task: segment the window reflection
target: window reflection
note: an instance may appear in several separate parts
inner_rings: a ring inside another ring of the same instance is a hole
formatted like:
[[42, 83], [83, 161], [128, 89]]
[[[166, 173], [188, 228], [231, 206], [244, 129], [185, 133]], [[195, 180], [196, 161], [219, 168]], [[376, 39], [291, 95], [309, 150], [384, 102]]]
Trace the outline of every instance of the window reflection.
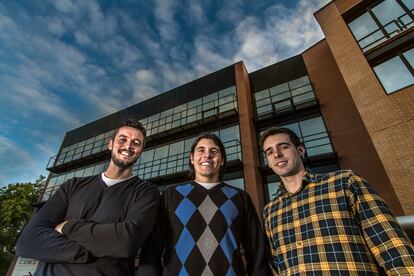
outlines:
[[[307, 155], [310, 157], [329, 153], [333, 153], [333, 148], [327, 131], [323, 121], [322, 117], [314, 117], [316, 118], [309, 119], [286, 125], [281, 126], [290, 129], [295, 132], [303, 143], [306, 149]], [[262, 164], [267, 165], [267, 160], [264, 156], [264, 154], [261, 154], [261, 158]], [[259, 134], [262, 135], [263, 131]]]
[[372, 9], [373, 12], [383, 26], [397, 18], [405, 13], [403, 9], [400, 7], [401, 6], [394, 1], [396, 0], [386, 0], [384, 1], [373, 8]]
[[414, 26], [413, 6], [413, 1], [409, 0], [403, 0], [401, 3], [400, 0], [386, 0], [371, 8], [368, 8], [366, 12], [352, 21], [348, 23], [350, 29], [362, 50], [365, 52], [392, 37]]
[[224, 182], [230, 185], [231, 186], [232, 186], [239, 189], [245, 190], [245, 187], [244, 178], [237, 178], [239, 179], [225, 180]]
[[315, 97], [311, 83], [308, 76], [303, 76], [303, 77], [284, 83], [278, 85], [255, 93], [254, 96], [255, 98], [256, 112], [258, 116], [265, 115], [271, 113], [279, 113], [289, 111], [294, 109], [304, 104], [308, 105], [314, 101], [315, 101]]
[[406, 51], [403, 55], [406, 59], [412, 68], [414, 68], [414, 48], [413, 48], [410, 50]]
[[[390, 59], [372, 68], [373, 69], [385, 90], [387, 94], [389, 94], [408, 86], [414, 84], [414, 77], [412, 73], [413, 71], [410, 72], [410, 69], [413, 70], [412, 63], [413, 65], [413, 49]], [[407, 59], [407, 64], [404, 63], [402, 59]], [[411, 66], [411, 69], [407, 68], [407, 66]]]
[[[151, 149], [145, 150], [138, 162], [134, 165], [133, 170], [135, 172], [141, 177], [145, 179], [171, 174], [184, 171], [188, 169], [188, 160], [191, 147], [195, 137], [192, 137], [187, 139], [179, 141], [166, 145]], [[225, 147], [227, 155], [227, 160], [241, 160], [241, 153], [239, 127], [237, 125], [214, 131], [213, 133], [219, 136]]]

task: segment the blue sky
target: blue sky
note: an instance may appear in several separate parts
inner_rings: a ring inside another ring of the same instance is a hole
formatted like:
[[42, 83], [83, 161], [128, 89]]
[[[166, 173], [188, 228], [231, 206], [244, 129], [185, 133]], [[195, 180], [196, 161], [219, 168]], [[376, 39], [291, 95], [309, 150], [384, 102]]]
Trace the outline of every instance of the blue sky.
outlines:
[[139, 1], [125, 0], [112, 1], [80, 0], [17, 0], [0, 2], [0, 186], [10, 183], [35, 180], [40, 174], [47, 175], [45, 168], [50, 157], [56, 154], [65, 133], [70, 130], [239, 61], [243, 60], [249, 72], [256, 70], [301, 52], [324, 37], [312, 14], [329, 1], [328, 0], [258, 1], [223, 0], [217, 1], [182, 0]]

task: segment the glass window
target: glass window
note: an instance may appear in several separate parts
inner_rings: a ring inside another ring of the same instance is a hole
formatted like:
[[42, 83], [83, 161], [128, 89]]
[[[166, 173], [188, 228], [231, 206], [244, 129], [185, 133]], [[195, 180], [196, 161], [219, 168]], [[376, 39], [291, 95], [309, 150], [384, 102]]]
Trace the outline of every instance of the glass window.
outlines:
[[185, 142], [185, 152], [190, 152], [192, 144], [195, 139], [195, 137], [191, 137], [193, 138], [186, 139]]
[[269, 89], [271, 95], [276, 95], [290, 90], [289, 89], [288, 83], [284, 83], [273, 87]]
[[386, 0], [381, 3], [375, 6], [372, 10], [375, 15], [383, 26], [387, 24], [405, 13], [403, 9], [399, 6], [395, 0]]
[[239, 127], [240, 126], [236, 125], [228, 128], [222, 129], [219, 132], [219, 136], [222, 142], [224, 143], [228, 141], [235, 140], [240, 140]]
[[407, 8], [411, 10], [414, 9], [414, 1], [410, 0], [402, 0], [402, 1], [407, 7]]
[[290, 81], [289, 82], [290, 89], [292, 89], [300, 87], [310, 83], [308, 76], [303, 76], [303, 77]]
[[269, 200], [272, 200], [275, 196], [278, 189], [280, 185], [280, 181], [276, 181], [278, 182], [273, 182], [267, 183], [267, 191], [269, 196]]
[[220, 91], [219, 92], [219, 97], [222, 97], [230, 95], [235, 95], [236, 93], [235, 86], [230, 86], [232, 87], [229, 87]]
[[410, 85], [414, 84], [414, 78], [413, 76], [404, 64], [399, 56], [397, 56], [381, 64], [374, 67], [373, 69], [384, 88], [388, 95], [389, 94]]
[[213, 93], [203, 97], [203, 104], [205, 104], [213, 101], [214, 103], [214, 99], [215, 101], [218, 97], [218, 93], [216, 92], [217, 93]]
[[96, 174], [101, 173], [105, 171], [105, 163], [102, 163], [95, 166], [94, 174]]
[[353, 34], [357, 40], [359, 40], [378, 29], [378, 26], [368, 12], [367, 12], [362, 15], [348, 24]]
[[269, 96], [269, 90], [267, 89], [262, 91], [261, 91], [254, 94], [256, 102], [257, 101], [258, 101], [262, 99], [270, 97]]
[[414, 48], [411, 49], [403, 53], [404, 56], [407, 60], [413, 69], [414, 67]]
[[302, 133], [304, 137], [307, 136], [317, 133], [325, 132], [325, 127], [321, 117], [317, 117], [311, 119], [299, 122]]
[[168, 155], [168, 145], [166, 145], [161, 147], [155, 148], [154, 159], [155, 160], [166, 158]]
[[152, 148], [151, 150], [147, 150], [143, 152], [139, 160], [141, 164], [154, 160], [153, 159], [154, 150]]
[[162, 112], [161, 113], [160, 117], [163, 118], [170, 116], [173, 114], [173, 109], [169, 109], [167, 110], [166, 110]]
[[169, 146], [169, 156], [180, 154], [184, 152], [184, 141], [179, 141], [181, 142], [174, 143]]
[[229, 184], [229, 185], [239, 189], [245, 190], [245, 186], [244, 179], [242, 178], [238, 178], [240, 179], [235, 179], [223, 181], [228, 184]]

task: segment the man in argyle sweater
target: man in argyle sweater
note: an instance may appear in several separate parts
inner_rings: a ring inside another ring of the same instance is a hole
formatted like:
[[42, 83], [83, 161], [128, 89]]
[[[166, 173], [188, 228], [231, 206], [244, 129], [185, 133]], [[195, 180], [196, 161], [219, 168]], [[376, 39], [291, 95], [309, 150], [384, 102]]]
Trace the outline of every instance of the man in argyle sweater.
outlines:
[[[151, 238], [147, 241], [143, 248], [140, 259], [139, 275], [215, 275], [219, 276], [230, 275], [269, 275], [270, 271], [265, 258], [265, 249], [264, 236], [254, 207], [248, 194], [244, 191], [225, 184], [222, 180], [226, 159], [224, 146], [217, 136], [209, 133], [202, 133], [195, 140], [191, 148], [190, 159], [190, 177], [193, 181], [167, 189], [162, 195], [161, 204], [161, 210]], [[241, 244], [245, 252], [246, 265], [244, 265], [240, 251]]]

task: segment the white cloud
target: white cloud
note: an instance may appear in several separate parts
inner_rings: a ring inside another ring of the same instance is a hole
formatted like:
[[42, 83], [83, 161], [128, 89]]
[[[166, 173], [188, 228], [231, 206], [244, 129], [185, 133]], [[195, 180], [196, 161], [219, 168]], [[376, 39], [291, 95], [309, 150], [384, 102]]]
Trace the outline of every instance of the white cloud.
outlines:
[[76, 41], [81, 45], [88, 45], [92, 42], [90, 37], [85, 32], [81, 31], [77, 31], [74, 33]]
[[149, 69], [139, 69], [135, 74], [138, 83], [139, 82], [145, 83], [148, 85], [154, 86], [158, 84], [158, 80], [153, 71]]
[[224, 1], [221, 6], [216, 15], [219, 20], [223, 22], [229, 22], [233, 24], [236, 24], [242, 20], [245, 14], [243, 7], [243, 0], [232, 0], [230, 1]]
[[[227, 66], [233, 63], [232, 60], [222, 54], [214, 48], [214, 44], [218, 44], [213, 42], [211, 38], [207, 36], [202, 35], [195, 38], [194, 45], [195, 52], [192, 57], [191, 62], [193, 68], [198, 76], [207, 74]], [[218, 43], [222, 46], [224, 44]]]
[[319, 1], [308, 1], [302, 0], [293, 8], [289, 9], [282, 4], [276, 4], [266, 9], [263, 18], [257, 18], [249, 17], [240, 22], [236, 30], [236, 41], [241, 45], [234, 57], [234, 60], [243, 60], [250, 71], [256, 70], [263, 67], [274, 63], [281, 59], [287, 58], [303, 51], [324, 37], [313, 15], [315, 11], [328, 1], [323, 0]]
[[61, 12], [66, 13], [72, 12], [74, 9], [74, 5], [71, 0], [55, 0], [51, 3], [54, 3], [56, 9]]
[[62, 20], [56, 17], [52, 17], [48, 19], [48, 25], [47, 25], [50, 32], [50, 33], [59, 37], [63, 35], [65, 33], [65, 29]]
[[0, 135], [0, 162], [3, 166], [0, 166], [0, 186], [2, 186], [16, 182], [22, 182], [37, 178], [40, 174], [44, 173], [44, 168], [37, 165], [35, 161], [29, 153], [21, 149], [21, 146], [17, 144], [13, 141], [5, 137]]
[[159, 0], [155, 2], [154, 15], [157, 22], [157, 28], [160, 35], [163, 41], [167, 42], [171, 42], [175, 40], [178, 34], [178, 25], [174, 18], [176, 10], [176, 6], [174, 5], [178, 2], [171, 0]]
[[208, 20], [204, 12], [205, 8], [204, 6], [203, 8], [204, 1], [190, 0], [186, 2], [186, 5], [188, 5], [188, 9], [186, 6], [185, 8], [188, 15], [189, 21], [196, 24], [201, 25], [208, 23]]

